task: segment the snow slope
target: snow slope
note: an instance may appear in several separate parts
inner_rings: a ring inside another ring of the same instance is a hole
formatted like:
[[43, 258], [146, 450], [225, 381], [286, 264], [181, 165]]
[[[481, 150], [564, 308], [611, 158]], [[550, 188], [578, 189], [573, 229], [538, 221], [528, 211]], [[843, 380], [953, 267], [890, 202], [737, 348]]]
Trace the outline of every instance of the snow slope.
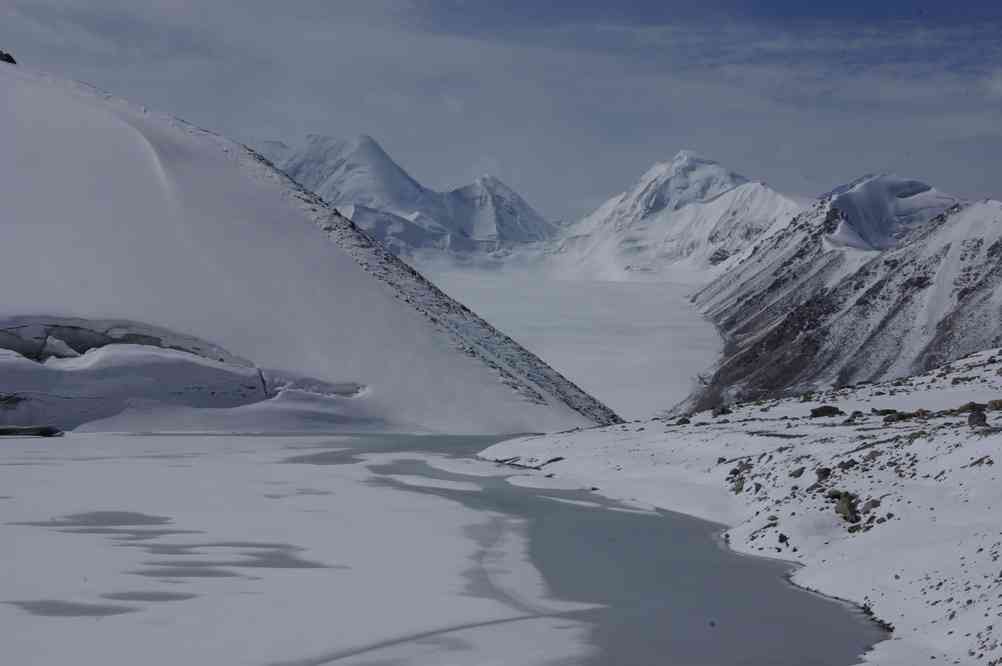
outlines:
[[[612, 497], [675, 510], [729, 525], [725, 538], [739, 552], [783, 558], [805, 565], [792, 576], [796, 584], [860, 604], [894, 627], [894, 635], [865, 657], [867, 663], [895, 666], [935, 663], [995, 665], [1002, 662], [998, 617], [1002, 617], [1001, 539], [998, 512], [1002, 505], [1002, 484], [994, 464], [1002, 437], [1002, 349], [990, 349], [912, 378], [809, 394], [796, 398], [738, 404], [727, 414], [697, 413], [687, 423], [658, 418], [610, 427], [506, 441], [484, 451], [480, 457], [539, 468], [531, 480], [538, 487], [590, 487]], [[987, 406], [987, 427], [968, 426], [970, 402]], [[812, 410], [826, 404], [842, 411], [836, 416], [811, 417]]]
[[368, 389], [349, 409], [386, 426], [469, 432], [528, 431], [615, 421], [617, 416], [530, 353], [449, 298], [358, 230], [352, 223], [247, 148], [173, 118], [151, 112], [92, 89], [9, 67], [0, 69], [5, 102], [0, 111], [0, 196], [5, 208], [0, 247], [0, 276], [7, 286], [0, 316], [49, 315], [141, 322], [209, 340], [238, 359], [331, 383], [364, 385]]
[[[891, 177], [877, 177], [819, 201], [781, 232], [759, 242], [745, 259], [699, 293], [696, 300], [723, 334], [728, 347], [714, 378], [697, 405], [719, 400], [896, 377], [919, 372], [971, 352], [1002, 343], [1002, 296], [998, 293], [1002, 276], [1002, 203], [991, 201], [963, 204], [923, 186]], [[873, 198], [874, 190], [886, 194]]]
[[714, 162], [689, 151], [681, 151], [669, 162], [656, 164], [629, 190], [612, 198], [587, 217], [565, 229], [553, 253], [552, 261], [561, 275], [616, 280], [658, 278], [668, 269], [688, 267], [695, 273], [713, 274], [725, 269], [739, 254], [762, 235], [788, 222], [801, 207], [799, 203], [778, 193], [762, 183], [750, 181]]
[[695, 377], [713, 365], [723, 349], [714, 329], [687, 299], [695, 285], [685, 282], [646, 282], [559, 280], [544, 271], [529, 269], [469, 270], [438, 266], [429, 269], [422, 264], [423, 272], [451, 297], [474, 306], [481, 316], [516, 339], [520, 343], [624, 418], [649, 417], [685, 399], [696, 387]]
[[431, 249], [465, 252], [488, 250], [546, 239], [554, 235], [557, 227], [543, 218], [520, 196], [497, 178], [484, 176], [467, 186], [442, 193], [425, 188], [398, 165], [372, 137], [364, 135], [348, 140], [309, 134], [300, 146], [291, 147], [281, 142], [265, 142], [260, 149], [276, 166], [302, 185], [336, 206], [354, 208], [341, 210], [369, 234], [400, 255], [414, 250]]

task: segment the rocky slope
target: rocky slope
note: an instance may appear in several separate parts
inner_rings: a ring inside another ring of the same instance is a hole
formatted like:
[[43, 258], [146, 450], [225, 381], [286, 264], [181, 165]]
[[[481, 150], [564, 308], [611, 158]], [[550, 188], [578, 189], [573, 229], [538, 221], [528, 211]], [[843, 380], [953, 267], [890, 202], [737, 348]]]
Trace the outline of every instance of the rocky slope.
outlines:
[[657, 418], [606, 428], [562, 433], [502, 442], [481, 453], [482, 458], [520, 465], [536, 487], [584, 487], [612, 497], [686, 513], [728, 525], [726, 540], [738, 551], [796, 561], [804, 566], [792, 576], [797, 585], [855, 602], [895, 630], [865, 658], [865, 663], [898, 666], [932, 663], [995, 665], [1002, 663], [998, 618], [1002, 617], [1002, 536], [998, 520], [1002, 491], [996, 461], [1002, 436], [1002, 349], [985, 350], [918, 376], [779, 399], [737, 404], [725, 411], [699, 412], [683, 420]]
[[718, 327], [726, 342], [724, 357], [694, 404], [702, 407], [722, 401], [902, 376], [922, 371], [971, 352], [1002, 343], [1000, 280], [1002, 273], [1002, 202], [961, 203], [922, 184], [888, 176], [872, 177], [820, 199], [782, 231], [759, 241], [737, 265], [697, 294], [695, 300]]
[[458, 252], [491, 251], [551, 238], [557, 227], [546, 220], [519, 195], [497, 178], [485, 175], [469, 185], [447, 192], [437, 192], [424, 187], [397, 164], [374, 139], [365, 135], [349, 140], [309, 134], [301, 145], [293, 147], [281, 142], [264, 142], [260, 149], [276, 166], [302, 185], [337, 207], [364, 230], [399, 255], [426, 249]]

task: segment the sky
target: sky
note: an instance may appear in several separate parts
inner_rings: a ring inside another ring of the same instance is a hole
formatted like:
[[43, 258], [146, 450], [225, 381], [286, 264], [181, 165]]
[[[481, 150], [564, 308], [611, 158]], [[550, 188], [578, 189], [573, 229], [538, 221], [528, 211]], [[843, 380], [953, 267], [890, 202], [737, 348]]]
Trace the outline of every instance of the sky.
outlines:
[[486, 172], [500, 177], [549, 218], [574, 219], [634, 182], [650, 165], [689, 148], [791, 195], [814, 196], [866, 173], [887, 171], [923, 180], [963, 197], [1002, 196], [1002, 2], [899, 0], [812, 3], [799, 0], [637, 0], [627, 3], [598, 1], [540, 3], [536, 0], [201, 0], [0, 0], [0, 48], [12, 52], [23, 66], [82, 81], [248, 143], [319, 133], [344, 137], [369, 133], [422, 184], [439, 189], [457, 187]]

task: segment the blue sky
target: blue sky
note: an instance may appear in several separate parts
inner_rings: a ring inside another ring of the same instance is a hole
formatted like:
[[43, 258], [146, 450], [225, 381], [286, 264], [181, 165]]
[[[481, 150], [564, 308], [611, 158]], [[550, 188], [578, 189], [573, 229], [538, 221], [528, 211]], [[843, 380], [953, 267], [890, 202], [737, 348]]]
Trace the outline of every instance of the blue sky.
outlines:
[[453, 0], [303, 0], [278, 3], [268, 0], [1, 0], [0, 47], [13, 52], [24, 65], [82, 80], [248, 142], [315, 132], [335, 135], [372, 134], [418, 179], [433, 187], [457, 186], [487, 171], [504, 179], [550, 217], [576, 217], [629, 184], [652, 164], [688, 147], [790, 194], [813, 195], [867, 172], [890, 171], [922, 179], [962, 196], [1002, 196], [1002, 3], [909, 1], [814, 3], [792, 0], [745, 2], [734, 0], [542, 3], [529, 1]]

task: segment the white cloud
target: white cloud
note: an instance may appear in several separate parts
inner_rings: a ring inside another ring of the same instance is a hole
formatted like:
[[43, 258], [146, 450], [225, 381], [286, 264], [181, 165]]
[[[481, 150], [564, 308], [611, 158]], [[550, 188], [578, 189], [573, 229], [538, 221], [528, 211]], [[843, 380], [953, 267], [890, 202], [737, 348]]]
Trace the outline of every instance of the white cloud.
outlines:
[[[983, 28], [918, 29], [843, 31], [815, 26], [796, 30], [741, 24], [641, 27], [571, 25], [526, 36], [433, 34], [406, 25], [399, 0], [277, 3], [270, 0], [163, 0], [134, 4], [113, 0], [29, 0], [0, 23], [0, 45], [30, 66], [81, 79], [245, 141], [310, 133], [373, 134], [415, 176], [434, 188], [461, 185], [484, 154], [492, 157], [499, 175], [551, 218], [582, 214], [582, 204], [623, 189], [654, 161], [669, 157], [681, 147], [695, 148], [743, 172], [797, 194], [815, 194], [869, 170], [890, 169], [931, 180], [944, 189], [972, 195], [1002, 193], [1002, 174], [986, 152], [963, 142], [945, 158], [932, 149], [939, 142], [997, 131], [997, 103], [969, 92], [987, 81], [976, 65], [1002, 51]], [[1002, 97], [1002, 74], [994, 73], [981, 89]]]

